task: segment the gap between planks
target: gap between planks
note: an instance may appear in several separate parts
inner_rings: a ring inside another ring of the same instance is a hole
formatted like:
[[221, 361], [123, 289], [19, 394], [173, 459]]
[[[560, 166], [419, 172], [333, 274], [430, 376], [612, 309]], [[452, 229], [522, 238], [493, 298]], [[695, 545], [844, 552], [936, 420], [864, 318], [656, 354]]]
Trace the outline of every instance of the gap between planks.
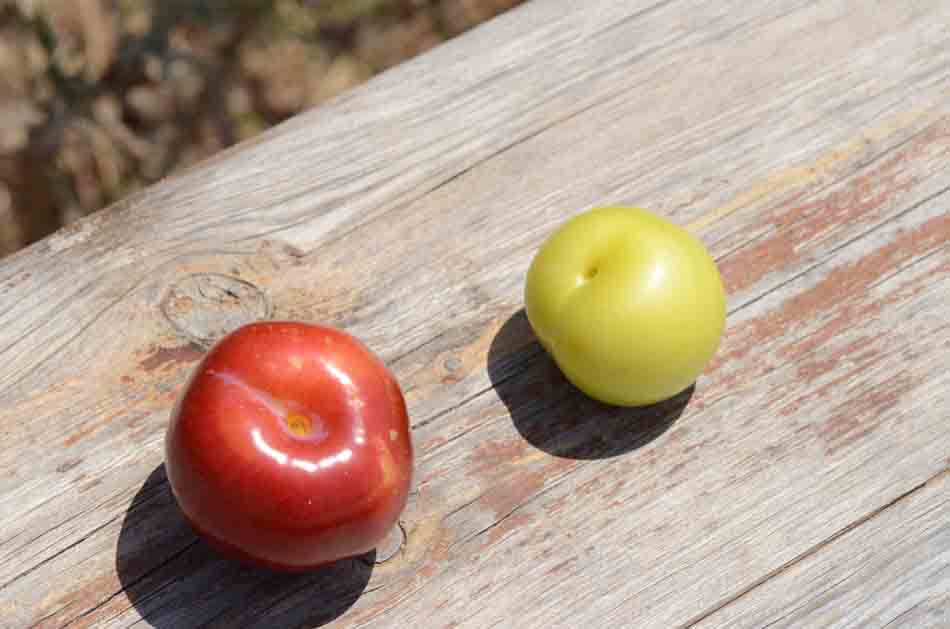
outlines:
[[769, 581], [792, 568], [797, 564], [821, 552], [839, 539], [855, 531], [865, 524], [880, 516], [888, 510], [909, 499], [928, 486], [940, 481], [950, 475], [950, 468], [946, 468], [931, 477], [896, 497], [887, 503], [860, 517], [851, 523], [806, 550], [800, 554], [731, 596], [698, 615], [676, 629], [690, 629], [749, 594]]

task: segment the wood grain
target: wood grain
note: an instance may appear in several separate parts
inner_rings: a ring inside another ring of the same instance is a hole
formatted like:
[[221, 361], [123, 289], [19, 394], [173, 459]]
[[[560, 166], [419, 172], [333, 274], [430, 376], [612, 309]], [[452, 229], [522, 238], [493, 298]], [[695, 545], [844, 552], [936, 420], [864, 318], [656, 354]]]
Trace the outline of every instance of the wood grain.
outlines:
[[[694, 626], [938, 626], [947, 605], [945, 472], [950, 466], [950, 375], [950, 114], [948, 100], [950, 6], [937, 1], [875, 5], [845, 0], [745, 2], [536, 0], [309, 114], [38, 243], [0, 263], [0, 627], [123, 627], [143, 619], [154, 627], [406, 626], [461, 627]], [[163, 479], [162, 444], [168, 411], [204, 346], [224, 329], [260, 314], [330, 322], [362, 337], [388, 361], [407, 392], [418, 458], [416, 490], [403, 519], [407, 544], [391, 561], [356, 558], [316, 574], [285, 578], [220, 561], [183, 524]], [[616, 202], [643, 204], [698, 232], [717, 257], [730, 293], [729, 330], [717, 359], [693, 390], [659, 407], [634, 412], [604, 407], [581, 397], [563, 380], [535, 342], [520, 308], [524, 272], [538, 244], [559, 221], [591, 205]], [[890, 554], [867, 554], [890, 540], [901, 541]]]
[[946, 517], [950, 495], [950, 475], [944, 473], [917, 487], [843, 533], [841, 537], [788, 566], [777, 576], [764, 582], [761, 587], [698, 624], [696, 628], [721, 627], [823, 627], [827, 626], [940, 628], [950, 625], [950, 525]]

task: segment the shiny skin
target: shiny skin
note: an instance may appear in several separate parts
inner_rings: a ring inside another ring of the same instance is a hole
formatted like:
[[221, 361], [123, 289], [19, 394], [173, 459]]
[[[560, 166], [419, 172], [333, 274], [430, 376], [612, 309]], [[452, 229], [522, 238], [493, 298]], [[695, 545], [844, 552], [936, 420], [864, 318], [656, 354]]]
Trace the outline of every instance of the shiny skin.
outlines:
[[197, 366], [172, 415], [166, 438], [166, 467], [172, 491], [186, 518], [207, 541], [231, 556], [274, 569], [299, 571], [312, 569], [331, 562], [370, 551], [395, 524], [406, 503], [412, 475], [413, 458], [408, 415], [399, 385], [380, 359], [352, 335], [329, 327], [297, 322], [260, 322], [241, 327], [220, 341]]
[[646, 405], [668, 399], [692, 385], [715, 354], [725, 327], [726, 299], [719, 271], [701, 241], [682, 228], [643, 209], [630, 207], [599, 207], [569, 219], [544, 242], [530, 265], [525, 286], [526, 313], [533, 330], [568, 379], [589, 396], [610, 404], [626, 406]]

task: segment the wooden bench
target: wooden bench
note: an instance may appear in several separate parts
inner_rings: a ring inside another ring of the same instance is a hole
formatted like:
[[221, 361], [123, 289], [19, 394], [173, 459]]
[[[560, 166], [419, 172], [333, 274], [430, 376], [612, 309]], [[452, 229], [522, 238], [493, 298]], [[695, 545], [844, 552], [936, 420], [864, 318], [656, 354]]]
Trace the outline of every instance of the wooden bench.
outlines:
[[[943, 0], [871, 3], [858, 1], [536, 0], [234, 150], [61, 231], [0, 264], [0, 626], [7, 627], [189, 627], [569, 627], [706, 628], [719, 627], [950, 627], [950, 4]], [[387, 361], [407, 392], [417, 458], [416, 483], [403, 519], [405, 545], [388, 561], [350, 560], [316, 573], [292, 576], [265, 573], [219, 559], [181, 520], [162, 466], [164, 432], [172, 403], [209, 340], [243, 321], [266, 317], [323, 321], [357, 334]], [[564, 218], [606, 202], [642, 205], [694, 230], [716, 256], [729, 291], [729, 327], [717, 357], [690, 394], [654, 409], [630, 412], [597, 405], [571, 389], [539, 348], [522, 313], [525, 270], [538, 245]]]

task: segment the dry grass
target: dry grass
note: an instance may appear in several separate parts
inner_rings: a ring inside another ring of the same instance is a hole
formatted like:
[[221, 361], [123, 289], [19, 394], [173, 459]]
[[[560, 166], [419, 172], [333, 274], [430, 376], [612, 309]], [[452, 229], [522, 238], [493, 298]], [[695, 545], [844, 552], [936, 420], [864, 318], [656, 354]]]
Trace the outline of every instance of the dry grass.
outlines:
[[0, 0], [0, 256], [8, 254], [81, 216], [101, 208], [123, 196], [321, 102], [523, 1], [503, 0]]

